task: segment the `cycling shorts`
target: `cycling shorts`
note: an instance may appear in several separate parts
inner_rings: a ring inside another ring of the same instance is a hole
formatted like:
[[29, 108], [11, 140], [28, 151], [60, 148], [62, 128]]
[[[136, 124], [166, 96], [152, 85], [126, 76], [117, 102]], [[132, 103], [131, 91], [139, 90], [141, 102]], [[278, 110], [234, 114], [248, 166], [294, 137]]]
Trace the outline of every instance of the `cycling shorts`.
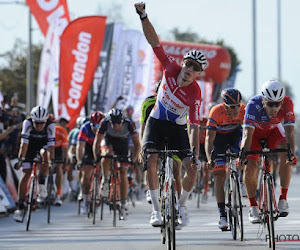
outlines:
[[60, 146], [59, 148], [55, 148], [55, 162], [58, 161], [56, 162], [62, 163], [63, 159], [63, 154], [62, 149]]
[[[216, 136], [214, 143], [214, 153], [217, 154], [221, 154], [225, 153], [227, 149], [227, 145], [231, 146], [229, 147], [230, 151], [234, 153], [238, 153], [240, 149], [240, 144], [241, 140], [242, 132], [240, 127], [237, 128], [231, 132], [226, 134], [217, 133]], [[215, 167], [212, 171], [222, 171], [226, 169], [226, 162], [224, 158], [216, 158], [215, 161]]]
[[[186, 125], [179, 125], [169, 121], [156, 119], [150, 116], [147, 121], [143, 137], [143, 150], [150, 148], [158, 150], [164, 149], [163, 148], [166, 138], [168, 143], [168, 149], [173, 150], [189, 150], [190, 148], [189, 137], [188, 139], [187, 129]], [[190, 151], [182, 152], [176, 155], [182, 160], [186, 157], [190, 157], [192, 155]]]
[[[263, 130], [255, 129], [252, 139], [251, 150], [261, 150], [260, 140], [264, 138], [267, 142], [268, 147], [271, 149], [276, 149], [280, 143], [284, 142], [286, 141], [284, 128], [282, 126], [278, 126], [273, 129], [269, 130]], [[252, 159], [257, 160], [259, 159], [259, 155], [250, 155], [249, 154], [248, 159]]]
[[[106, 135], [105, 136], [101, 142], [101, 149], [103, 149], [108, 148], [113, 150], [114, 154], [121, 156], [127, 156], [129, 151], [128, 143], [128, 139], [127, 137], [125, 138], [114, 137]], [[124, 163], [128, 162], [128, 158], [121, 160], [120, 163]]]

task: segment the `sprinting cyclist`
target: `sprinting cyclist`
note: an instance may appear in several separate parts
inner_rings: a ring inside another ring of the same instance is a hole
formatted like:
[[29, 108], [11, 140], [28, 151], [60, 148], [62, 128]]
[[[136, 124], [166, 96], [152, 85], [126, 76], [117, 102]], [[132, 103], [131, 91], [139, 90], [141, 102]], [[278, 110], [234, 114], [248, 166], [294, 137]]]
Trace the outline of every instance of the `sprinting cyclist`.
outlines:
[[91, 177], [93, 173], [94, 167], [94, 162], [93, 151], [92, 149], [96, 133], [100, 125], [101, 120], [105, 117], [103, 113], [99, 111], [96, 111], [90, 114], [90, 120], [86, 122], [81, 126], [80, 131], [78, 136], [78, 140], [77, 144], [76, 151], [77, 164], [81, 172], [81, 180], [80, 178], [82, 196], [83, 200], [81, 208], [81, 214], [86, 215], [88, 212], [88, 206], [90, 201], [89, 198], [89, 192], [91, 180]]
[[221, 153], [225, 153], [228, 145], [230, 146], [230, 150], [234, 152], [239, 152], [239, 146], [242, 134], [242, 125], [245, 112], [245, 105], [241, 103], [242, 97], [239, 90], [233, 88], [223, 89], [221, 96], [224, 102], [211, 108], [207, 125], [207, 131], [205, 143], [205, 149], [209, 167], [213, 172], [215, 183], [215, 191], [216, 197], [220, 218], [218, 226], [222, 230], [226, 230], [228, 227], [227, 216], [225, 206], [225, 201], [224, 184], [226, 177], [226, 163], [224, 159], [216, 159], [212, 162], [211, 155], [213, 149], [216, 154]]
[[[152, 47], [155, 54], [164, 67], [164, 73], [162, 82], [157, 95], [157, 99], [154, 107], [146, 124], [145, 131], [143, 137], [143, 149], [162, 149], [165, 138], [168, 140], [169, 149], [186, 150], [190, 150], [190, 144], [186, 124], [186, 117], [189, 113], [189, 119], [191, 135], [190, 137], [192, 146], [196, 147], [197, 157], [199, 153], [199, 133], [201, 92], [200, 88], [195, 80], [207, 66], [207, 58], [199, 51], [193, 50], [186, 53], [180, 67], [171, 56], [167, 54], [161, 45], [156, 32], [148, 18], [145, 9], [145, 3], [141, 2], [135, 4], [136, 11], [140, 17], [144, 34], [148, 42]], [[187, 151], [178, 155], [181, 160], [186, 172], [182, 185], [183, 187], [179, 201], [180, 207], [180, 216], [179, 221], [180, 227], [187, 225], [189, 220], [185, 203], [194, 185], [197, 174], [197, 165], [192, 163], [191, 158], [191, 152]], [[159, 226], [161, 223], [161, 217], [159, 199], [159, 181], [157, 173], [157, 168], [158, 154], [149, 154], [147, 170], [149, 186], [152, 203], [152, 212], [150, 222], [151, 226]]]
[[38, 153], [40, 153], [43, 162], [39, 169], [39, 189], [38, 197], [40, 201], [47, 197], [47, 191], [45, 183], [48, 171], [48, 161], [51, 160], [51, 164], [54, 164], [54, 154], [55, 132], [55, 124], [48, 117], [48, 110], [40, 106], [36, 106], [31, 110], [30, 117], [23, 122], [21, 136], [21, 143], [18, 156], [19, 160], [17, 166], [22, 168], [22, 176], [19, 183], [18, 192], [18, 209], [14, 213], [13, 219], [18, 222], [23, 222], [25, 204], [24, 204], [26, 196], [28, 183], [32, 168], [31, 163]]
[[[140, 145], [139, 136], [133, 121], [127, 117], [124, 117], [123, 111], [120, 109], [114, 109], [109, 110], [108, 117], [103, 120], [97, 132], [93, 147], [93, 151], [95, 160], [97, 160], [101, 151], [101, 155], [109, 155], [128, 156], [128, 135], [132, 136], [132, 141], [134, 146], [132, 158], [133, 162], [137, 162], [137, 158], [140, 151]], [[127, 176], [128, 164], [128, 158], [124, 159], [120, 159], [120, 181], [121, 203], [121, 219], [126, 219], [126, 211], [127, 209], [126, 202], [128, 194], [128, 180]], [[108, 193], [109, 189], [108, 185], [111, 172], [110, 173], [111, 159], [105, 158], [101, 160], [104, 176], [103, 180], [101, 184], [101, 195], [104, 197], [108, 197]]]
[[63, 174], [63, 168], [67, 158], [68, 142], [68, 133], [66, 129], [63, 127], [69, 122], [64, 118], [60, 118], [57, 127], [56, 125], [55, 138], [55, 143], [54, 147], [55, 149], [56, 175], [55, 180], [57, 191], [56, 199], [55, 200], [54, 205], [57, 206], [61, 206], [62, 204], [62, 196]]
[[77, 162], [76, 157], [76, 147], [78, 139], [78, 135], [80, 130], [81, 125], [82, 126], [86, 119], [85, 117], [78, 117], [76, 120], [76, 126], [72, 129], [68, 135], [68, 143], [69, 141], [68, 148], [68, 157], [69, 167], [67, 171], [68, 172], [68, 176], [67, 176], [71, 190], [70, 199], [71, 201], [75, 201], [77, 198], [79, 190], [78, 189], [78, 185], [77, 170], [74, 169], [76, 165]]
[[[269, 149], [282, 148], [286, 148], [286, 144], [290, 144], [292, 155], [292, 162], [288, 162], [286, 158], [287, 153], [278, 153], [280, 160], [280, 167], [279, 172], [281, 189], [281, 193], [279, 198], [278, 209], [281, 217], [287, 216], [289, 212], [289, 207], [287, 201], [287, 194], [290, 182], [292, 171], [292, 165], [295, 165], [297, 161], [295, 154], [295, 141], [294, 132], [295, 118], [292, 99], [285, 95], [285, 87], [279, 80], [269, 80], [262, 84], [262, 94], [252, 97], [247, 105], [244, 121], [243, 139], [242, 144], [241, 165], [246, 164], [244, 179], [250, 203], [249, 216], [250, 223], [260, 223], [259, 212], [256, 197], [256, 192], [258, 172], [258, 161], [259, 155], [250, 155], [246, 158], [243, 153], [252, 150], [261, 150], [260, 139], [266, 139]], [[281, 124], [282, 120], [284, 125]]]

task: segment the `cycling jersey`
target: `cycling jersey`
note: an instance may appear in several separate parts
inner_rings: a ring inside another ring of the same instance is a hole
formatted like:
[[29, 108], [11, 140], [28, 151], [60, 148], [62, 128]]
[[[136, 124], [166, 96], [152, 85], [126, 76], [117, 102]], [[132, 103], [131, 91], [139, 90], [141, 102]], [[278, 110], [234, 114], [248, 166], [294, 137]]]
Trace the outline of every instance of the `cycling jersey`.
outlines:
[[164, 73], [162, 81], [161, 86], [158, 91], [156, 103], [150, 114], [150, 116], [156, 119], [162, 120], [166, 120], [177, 124], [182, 125], [186, 124], [186, 115], [189, 114], [189, 123], [199, 125], [200, 121], [200, 113], [201, 95], [201, 91], [199, 86], [195, 80], [191, 84], [187, 86], [179, 86], [177, 82], [177, 78], [182, 68], [181, 68], [171, 56], [167, 54], [161, 45], [159, 45], [153, 48], [154, 52], [159, 60], [162, 64], [164, 69]]
[[146, 123], [147, 120], [155, 104], [156, 100], [156, 96], [150, 96], [146, 98], [142, 104], [141, 109], [141, 114], [140, 123]]
[[245, 105], [241, 103], [240, 111], [239, 115], [236, 117], [232, 117], [228, 116], [224, 104], [218, 104], [211, 109], [207, 125], [207, 129], [211, 130], [215, 130], [218, 133], [225, 134], [229, 133], [233, 131], [238, 127], [240, 127], [243, 121], [245, 112]]
[[68, 136], [68, 140], [69, 144], [68, 143], [69, 148], [71, 146], [76, 146], [77, 144], [78, 139], [78, 135], [80, 130], [79, 128], [73, 128], [70, 132]]
[[48, 119], [44, 128], [41, 132], [39, 132], [34, 128], [32, 118], [27, 118], [29, 119], [24, 120], [22, 128], [21, 137], [21, 143], [27, 143], [28, 145], [28, 149], [26, 153], [25, 160], [26, 161], [32, 161], [33, 159], [36, 155], [39, 150], [43, 148], [47, 148], [49, 146], [54, 146], [55, 142], [55, 124], [49, 119]]
[[91, 128], [91, 124], [90, 121], [88, 121], [82, 125], [80, 129], [80, 131], [78, 135], [78, 141], [82, 141], [86, 142], [85, 147], [84, 155], [83, 160], [82, 160], [84, 164], [88, 165], [92, 164], [93, 160], [93, 153], [92, 148], [95, 136], [95, 135]]
[[[224, 104], [218, 104], [211, 109], [207, 125], [207, 129], [216, 131], [216, 136], [213, 145], [214, 152], [217, 154], [225, 153], [228, 145], [232, 152], [238, 152], [239, 150], [242, 133], [242, 125], [245, 112], [245, 105], [241, 103], [240, 111], [237, 117], [232, 117], [227, 115], [226, 108]], [[216, 158], [215, 161], [216, 165], [213, 171], [221, 171], [225, 170], [226, 166], [225, 159], [221, 158]]]
[[60, 126], [56, 126], [55, 137], [55, 146], [53, 147], [57, 148], [61, 147], [62, 148], [68, 148], [68, 134], [66, 130], [62, 127]]
[[102, 121], [98, 130], [98, 133], [107, 136], [119, 138], [126, 138], [127, 140], [128, 135], [134, 136], [138, 134], [136, 128], [135, 124], [130, 118], [126, 117], [123, 122], [122, 127], [120, 131], [116, 131], [112, 126], [109, 118], [106, 118]]
[[[284, 97], [282, 105], [279, 111], [276, 116], [269, 118], [266, 112], [262, 102], [262, 95], [257, 95], [250, 99], [247, 105], [244, 120], [244, 127], [250, 127], [255, 128], [252, 139], [251, 150], [261, 150], [260, 139], [266, 139], [269, 148], [273, 149], [277, 148], [279, 144], [286, 141], [284, 129], [281, 122], [283, 121], [285, 127], [288, 125], [295, 126], [295, 117], [293, 109], [293, 103], [290, 97], [286, 96]], [[248, 159], [258, 160], [259, 155], [249, 155]]]
[[290, 97], [286, 96], [284, 97], [281, 109], [279, 111], [276, 116], [269, 118], [264, 108], [262, 101], [262, 95], [257, 95], [250, 99], [247, 105], [246, 110], [244, 121], [244, 127], [251, 127], [256, 129], [254, 130], [261, 130], [262, 133], [267, 130], [270, 130], [276, 127], [280, 123], [284, 120], [284, 126], [289, 125], [295, 125], [295, 117], [293, 109], [293, 103]]

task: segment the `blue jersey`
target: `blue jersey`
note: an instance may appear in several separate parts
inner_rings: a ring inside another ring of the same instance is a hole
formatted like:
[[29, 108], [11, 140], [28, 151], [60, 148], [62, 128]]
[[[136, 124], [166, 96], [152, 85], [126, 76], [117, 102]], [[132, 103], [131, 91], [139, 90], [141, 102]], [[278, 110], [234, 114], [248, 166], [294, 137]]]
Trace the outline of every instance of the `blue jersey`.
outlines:
[[77, 144], [78, 139], [78, 135], [80, 130], [79, 128], [73, 128], [70, 132], [68, 138], [69, 144], [69, 148], [72, 144], [72, 146], [76, 146]]
[[243, 122], [245, 127], [251, 127], [265, 131], [266, 130], [270, 130], [278, 126], [278, 124], [284, 121], [284, 126], [289, 125], [295, 125], [295, 117], [293, 107], [293, 103], [290, 97], [286, 96], [284, 97], [282, 105], [279, 111], [276, 116], [270, 118], [267, 114], [262, 102], [262, 95], [257, 95], [250, 99], [246, 107], [245, 117]]

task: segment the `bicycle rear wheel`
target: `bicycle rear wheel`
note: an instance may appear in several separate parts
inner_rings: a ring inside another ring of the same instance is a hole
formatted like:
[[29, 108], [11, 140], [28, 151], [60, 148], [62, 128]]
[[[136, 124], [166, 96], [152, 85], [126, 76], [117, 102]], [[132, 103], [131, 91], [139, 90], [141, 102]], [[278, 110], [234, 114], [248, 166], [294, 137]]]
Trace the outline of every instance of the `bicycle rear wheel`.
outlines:
[[176, 233], [175, 229], [176, 217], [176, 207], [175, 209], [176, 204], [175, 197], [175, 191], [174, 182], [172, 181], [168, 194], [168, 221], [167, 226], [168, 234], [168, 249], [175, 249], [176, 247]]
[[196, 187], [197, 203], [197, 208], [200, 208], [200, 199], [201, 189], [202, 173], [202, 169], [201, 167], [199, 171], [198, 169], [197, 178]]
[[239, 176], [235, 171], [234, 176], [233, 194], [234, 200], [233, 205], [235, 225], [236, 225], [236, 231], [239, 236], [240, 240], [243, 241], [244, 232], [243, 231], [243, 208], [240, 190], [239, 180]]
[[117, 207], [117, 201], [116, 203], [117, 195], [116, 178], [114, 175], [113, 179], [114, 177], [113, 186], [113, 226], [116, 227]]
[[267, 176], [267, 203], [268, 208], [267, 215], [267, 228], [269, 247], [275, 250], [275, 238], [274, 219], [274, 213], [273, 194], [273, 185], [272, 181], [271, 176]]
[[26, 231], [30, 230], [29, 229], [30, 222], [31, 218], [31, 212], [32, 212], [35, 201], [35, 194], [36, 182], [36, 178], [34, 175], [31, 179], [29, 194], [28, 204], [27, 211], [27, 218]]

